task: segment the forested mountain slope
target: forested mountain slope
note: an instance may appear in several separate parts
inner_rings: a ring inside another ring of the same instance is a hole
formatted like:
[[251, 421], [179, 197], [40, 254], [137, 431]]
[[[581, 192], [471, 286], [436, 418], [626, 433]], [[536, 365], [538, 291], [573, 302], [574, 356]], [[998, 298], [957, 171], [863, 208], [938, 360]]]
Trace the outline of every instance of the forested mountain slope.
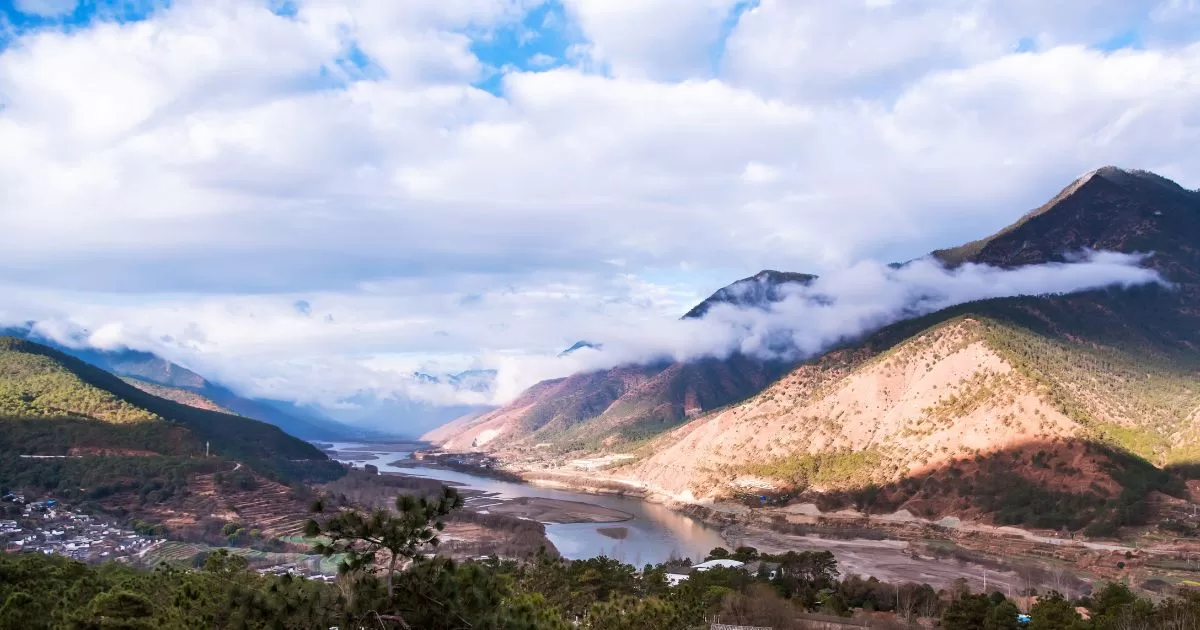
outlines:
[[34, 323], [1, 329], [0, 334], [10, 336], [45, 345], [113, 374], [138, 381], [138, 385], [156, 395], [199, 408], [232, 413], [276, 425], [291, 435], [305, 439], [349, 439], [362, 433], [350, 427], [287, 403], [280, 403], [241, 396], [228, 388], [207, 379], [194, 371], [149, 352], [125, 349], [107, 350], [93, 348], [83, 345], [72, 347], [44, 338], [36, 333]]
[[[239, 416], [195, 408], [149, 394], [109, 373], [43, 345], [11, 337], [0, 337], [0, 415], [3, 419], [7, 451], [35, 445], [61, 453], [71, 448], [101, 449], [114, 446], [148, 452], [177, 455], [202, 455], [206, 441], [213, 452], [223, 456], [253, 460], [326, 460], [320, 450], [283, 432], [278, 427]], [[168, 435], [174, 439], [167, 441], [159, 439]]]

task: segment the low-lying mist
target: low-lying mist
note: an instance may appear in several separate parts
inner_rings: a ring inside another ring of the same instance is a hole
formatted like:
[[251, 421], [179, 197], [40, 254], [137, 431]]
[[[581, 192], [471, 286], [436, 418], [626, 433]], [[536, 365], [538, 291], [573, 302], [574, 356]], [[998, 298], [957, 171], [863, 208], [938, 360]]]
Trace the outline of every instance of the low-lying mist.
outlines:
[[[781, 301], [747, 307], [724, 303], [713, 305], [702, 319], [665, 320], [660, 326], [619, 329], [606, 335], [590, 330], [586, 338], [602, 348], [584, 348], [559, 359], [565, 372], [603, 369], [622, 364], [669, 360], [688, 361], [706, 357], [724, 358], [735, 352], [766, 359], [796, 361], [815, 356], [839, 343], [859, 337], [893, 323], [969, 302], [993, 298], [1074, 293], [1108, 287], [1129, 287], [1151, 283], [1166, 284], [1156, 271], [1140, 265], [1149, 255], [1087, 251], [1072, 257], [1069, 262], [1040, 264], [1007, 269], [969, 263], [952, 269], [929, 257], [896, 266], [867, 261], [821, 276], [807, 284], [793, 283], [783, 286]], [[748, 292], [754, 279], [741, 286]], [[502, 383], [506, 376], [502, 368], [500, 377]]]
[[[770, 293], [777, 301], [745, 307], [718, 302], [701, 319], [679, 319], [696, 299], [668, 300], [652, 309], [641, 305], [637, 296], [610, 303], [604, 286], [534, 285], [517, 290], [481, 287], [481, 298], [464, 301], [461, 290], [422, 294], [419, 287], [392, 285], [350, 293], [271, 296], [170, 296], [143, 305], [93, 296], [13, 291], [0, 298], [0, 325], [35, 320], [37, 333], [71, 347], [145, 350], [181, 364], [247, 395], [315, 404], [333, 415], [360, 418], [382, 427], [406, 422], [410, 400], [435, 407], [501, 405], [538, 381], [625, 364], [727, 357], [735, 351], [767, 359], [798, 361], [892, 323], [970, 301], [1001, 297], [1065, 293], [1164, 282], [1154, 270], [1141, 266], [1148, 256], [1084, 251], [1067, 262], [1004, 269], [968, 264], [950, 270], [928, 257], [898, 267], [867, 261], [825, 274], [807, 284], [787, 284]], [[762, 295], [749, 279], [726, 292]], [[596, 344], [559, 357], [559, 352], [578, 339]]]

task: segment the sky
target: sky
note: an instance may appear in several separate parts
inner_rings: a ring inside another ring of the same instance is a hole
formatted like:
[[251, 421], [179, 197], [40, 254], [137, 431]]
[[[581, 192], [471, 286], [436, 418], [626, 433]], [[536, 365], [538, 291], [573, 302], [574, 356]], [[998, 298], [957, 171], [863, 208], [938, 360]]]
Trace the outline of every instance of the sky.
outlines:
[[250, 394], [331, 402], [355, 392], [407, 391], [406, 374], [499, 368], [499, 402], [540, 378], [571, 370], [554, 356], [579, 338], [649, 338], [712, 291], [765, 268], [830, 275], [912, 257], [989, 234], [1045, 201], [1080, 174], [1106, 164], [1152, 170], [1195, 189], [1200, 180], [1200, 0], [792, 0], [0, 0], [0, 323], [37, 320], [54, 329], [86, 329], [95, 344], [150, 349]]

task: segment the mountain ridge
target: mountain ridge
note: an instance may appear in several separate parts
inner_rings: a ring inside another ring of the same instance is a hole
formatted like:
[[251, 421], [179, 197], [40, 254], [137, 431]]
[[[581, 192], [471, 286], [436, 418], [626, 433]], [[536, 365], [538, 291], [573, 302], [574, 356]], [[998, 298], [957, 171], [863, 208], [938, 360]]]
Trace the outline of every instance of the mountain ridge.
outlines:
[[[699, 414], [727, 405], [756, 392], [783, 373], [787, 366], [785, 361], [765, 360], [736, 352], [725, 358], [705, 358], [689, 362], [659, 361], [578, 374], [539, 383], [513, 402], [494, 410], [456, 420], [449, 428], [439, 427], [423, 435], [422, 439], [443, 443], [448, 448], [474, 448], [516, 441], [537, 443], [544, 438], [574, 443], [605, 443], [642, 440]], [[789, 296], [789, 287], [807, 285], [817, 276], [766, 269], [721, 288], [682, 315], [680, 319], [700, 319], [719, 304], [741, 308], [765, 308]], [[584, 348], [600, 349], [600, 344], [580, 340], [558, 356], [563, 356]], [[465, 439], [452, 439], [451, 432], [470, 433]]]
[[[0, 355], [4, 371], [0, 374], [0, 407], [11, 430], [14, 423], [26, 419], [52, 424], [57, 421], [101, 422], [107, 424], [165, 423], [182, 427], [195, 436], [192, 454], [203, 452], [199, 443], [208, 442], [221, 454], [250, 461], [278, 459], [324, 461], [328, 458], [317, 448], [285, 433], [274, 425], [243, 417], [195, 408], [152, 395], [97, 367], [48, 346], [10, 336], [0, 336]], [[105, 444], [66, 444], [71, 447], [103, 447]], [[145, 449], [153, 451], [156, 446], [148, 442]]]
[[[1200, 459], [1200, 332], [1200, 196], [1154, 174], [1103, 167], [1072, 182], [1047, 202], [990, 236], [931, 254], [951, 267], [969, 263], [1005, 268], [1069, 260], [1072, 254], [1090, 249], [1148, 254], [1144, 262], [1172, 284], [972, 302], [888, 326], [806, 361], [743, 400], [698, 415], [644, 443], [632, 443], [633, 462], [612, 469], [612, 477], [683, 502], [728, 500], [767, 488], [787, 496], [859, 498], [871, 488], [886, 488], [889, 505], [1022, 523], [1056, 500], [1088, 512], [1088, 519], [1057, 519], [1073, 527], [1096, 523], [1112, 528], [1136, 523], [1130, 514], [1157, 492], [1180, 492], [1176, 474]], [[1004, 468], [975, 461], [998, 457], [1009, 452], [1024, 466], [1012, 480], [1013, 494], [996, 503], [979, 494]], [[572, 444], [581, 457], [624, 452], [620, 443]], [[488, 450], [534, 454], [519, 442], [481, 445]], [[927, 484], [959, 488], [935, 501], [927, 497]], [[1062, 484], [1073, 469], [1099, 487]], [[973, 469], [972, 483], [959, 487], [949, 471]], [[903, 371], [892, 356], [898, 353], [917, 356]], [[813, 476], [840, 483], [811, 486]]]
[[81, 342], [77, 347], [65, 344], [38, 333], [34, 321], [24, 325], [0, 329], [0, 334], [29, 340], [48, 346], [108, 372], [147, 383], [157, 390], [156, 394], [178, 401], [191, 400], [205, 408], [211, 405], [235, 414], [276, 425], [292, 435], [305, 439], [341, 439], [363, 437], [369, 433], [313, 413], [307, 413], [292, 403], [243, 397], [227, 387], [213, 382], [192, 370], [150, 352], [125, 348], [114, 350], [94, 348]]
[[[1087, 513], [1086, 519], [1057, 515], [1054, 526], [1097, 526], [1096, 533], [1142, 522], [1136, 515], [1155, 492], [1182, 492], [1176, 473], [1200, 460], [1200, 387], [1200, 302], [1196, 288], [1200, 266], [1200, 196], [1152, 175], [1100, 168], [1066, 187], [1048, 203], [987, 238], [934, 254], [951, 265], [974, 263], [1006, 268], [1065, 260], [1066, 253], [1083, 248], [1154, 253], [1145, 261], [1174, 284], [972, 302], [894, 324], [807, 362], [748, 400], [662, 435], [642, 450], [642, 460], [616, 473], [684, 501], [719, 500], [768, 488], [817, 500], [841, 497], [841, 506], [884, 491], [890, 509], [906, 508], [1025, 524], [1048, 522], [1036, 516], [1059, 503]], [[1007, 469], [1013, 491], [996, 502], [979, 489], [1009, 493], [992, 482]], [[1013, 453], [1007, 468], [976, 465], [999, 453]], [[927, 485], [953, 489], [931, 500]], [[967, 469], [975, 470], [966, 485], [959, 482]]]

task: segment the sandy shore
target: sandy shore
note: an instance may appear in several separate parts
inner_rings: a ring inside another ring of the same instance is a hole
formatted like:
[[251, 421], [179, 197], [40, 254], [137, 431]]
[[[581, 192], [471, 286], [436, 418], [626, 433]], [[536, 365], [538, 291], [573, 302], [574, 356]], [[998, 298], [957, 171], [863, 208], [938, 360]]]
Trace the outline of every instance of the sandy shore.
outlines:
[[350, 450], [348, 451], [326, 451], [326, 454], [333, 458], [341, 461], [364, 462], [380, 459], [376, 454], [365, 451], [360, 451]]
[[564, 524], [571, 523], [615, 523], [633, 519], [632, 515], [622, 511], [588, 503], [536, 497], [521, 497], [513, 499], [496, 499], [497, 503], [486, 507], [488, 512], [512, 515], [544, 523]]
[[995, 571], [961, 562], [915, 556], [909, 542], [900, 540], [831, 539], [812, 536], [785, 535], [765, 528], [753, 527], [730, 527], [724, 533], [731, 545], [747, 545], [767, 553], [785, 553], [789, 551], [830, 551], [835, 555], [842, 575], [855, 574], [865, 577], [874, 577], [884, 582], [895, 583], [911, 582], [927, 583], [936, 588], [946, 587], [957, 578], [965, 578], [976, 590], [982, 590], [986, 583], [988, 590], [1017, 591], [1023, 583], [1016, 573]]
[[455, 488], [463, 498], [466, 507], [476, 512], [502, 514], [549, 524], [596, 523], [618, 523], [632, 519], [633, 515], [623, 511], [589, 503], [538, 497], [503, 498], [494, 493], [472, 488], [466, 488], [460, 483], [444, 480], [440, 480], [388, 471], [383, 475], [425, 480]]

